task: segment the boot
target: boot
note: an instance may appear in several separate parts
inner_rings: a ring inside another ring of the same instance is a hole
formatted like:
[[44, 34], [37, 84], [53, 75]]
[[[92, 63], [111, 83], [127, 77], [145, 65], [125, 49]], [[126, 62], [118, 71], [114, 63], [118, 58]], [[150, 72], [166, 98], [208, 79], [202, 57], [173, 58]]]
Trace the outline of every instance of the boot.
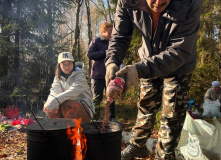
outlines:
[[146, 158], [148, 155], [148, 150], [146, 146], [146, 145], [143, 147], [139, 147], [133, 144], [129, 144], [122, 152], [121, 150], [121, 160], [132, 160], [136, 157], [141, 158]]

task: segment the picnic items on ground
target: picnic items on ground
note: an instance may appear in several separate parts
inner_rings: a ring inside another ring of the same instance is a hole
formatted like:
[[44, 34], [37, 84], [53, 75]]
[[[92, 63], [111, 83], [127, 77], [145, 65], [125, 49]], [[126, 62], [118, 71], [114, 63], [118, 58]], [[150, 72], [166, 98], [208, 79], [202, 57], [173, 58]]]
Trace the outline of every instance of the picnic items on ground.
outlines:
[[19, 117], [19, 111], [16, 105], [13, 105], [12, 107], [9, 105], [8, 105], [5, 110], [5, 116], [12, 119], [18, 119]]
[[175, 152], [177, 160], [184, 160], [188, 159], [195, 160], [216, 160], [221, 159], [221, 142], [220, 144], [221, 138], [221, 125], [219, 121], [218, 121], [215, 116], [213, 119], [215, 126], [201, 119], [193, 119], [187, 111], [183, 128], [181, 132], [181, 136], [177, 147]]
[[34, 120], [30, 118], [25, 119], [23, 118], [21, 119], [19, 119], [12, 122], [12, 125], [16, 125], [20, 124], [25, 125], [29, 125], [35, 122], [34, 121]]
[[220, 108], [220, 103], [218, 99], [215, 101], [207, 101], [203, 103], [203, 108], [204, 112], [203, 112], [202, 116], [209, 117], [218, 116], [216, 117], [221, 117]]
[[34, 121], [32, 118], [28, 117], [26, 117], [26, 118], [19, 114], [19, 110], [17, 106], [15, 105], [8, 105], [5, 109], [5, 111], [3, 111], [4, 115], [1, 115], [0, 118], [0, 131], [9, 130], [13, 130], [22, 128], [22, 126], [26, 126], [31, 124], [35, 122]]
[[11, 124], [5, 123], [7, 124], [0, 124], [0, 131], [4, 130], [8, 130], [12, 128], [13, 126]]

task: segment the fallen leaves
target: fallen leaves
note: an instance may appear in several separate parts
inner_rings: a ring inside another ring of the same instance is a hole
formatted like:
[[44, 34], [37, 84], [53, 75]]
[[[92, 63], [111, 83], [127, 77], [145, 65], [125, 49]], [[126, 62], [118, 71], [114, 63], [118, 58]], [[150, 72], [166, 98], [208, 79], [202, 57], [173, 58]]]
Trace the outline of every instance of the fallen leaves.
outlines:
[[6, 159], [8, 160], [12, 159], [21, 160], [26, 160], [27, 158], [27, 142], [26, 137], [27, 137], [26, 133], [23, 133], [16, 130], [12, 130], [14, 131], [4, 131], [0, 132], [0, 157], [2, 160]]
[[0, 158], [3, 158], [8, 156], [5, 154], [1, 155], [0, 153]]

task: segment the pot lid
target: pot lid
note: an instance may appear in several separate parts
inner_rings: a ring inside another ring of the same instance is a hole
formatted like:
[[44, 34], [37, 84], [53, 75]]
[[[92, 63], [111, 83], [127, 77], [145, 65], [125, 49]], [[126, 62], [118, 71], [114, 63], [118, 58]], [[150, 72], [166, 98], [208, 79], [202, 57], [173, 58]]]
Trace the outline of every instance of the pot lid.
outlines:
[[[93, 123], [89, 122], [91, 123], [87, 123], [83, 125], [82, 124], [83, 129], [83, 133], [86, 134], [95, 134], [99, 133], [102, 127], [102, 122], [95, 122]], [[122, 130], [122, 126], [119, 124], [118, 123], [109, 121], [105, 127], [105, 132], [103, 133], [108, 133], [121, 131]]]
[[[40, 123], [36, 122], [35, 122], [27, 127], [28, 130], [42, 130], [43, 127], [44, 130], [54, 130], [67, 129], [69, 124], [70, 128], [71, 127], [75, 126], [75, 122], [71, 119], [60, 118], [58, 119], [50, 119], [38, 120], [39, 122]], [[42, 128], [40, 126], [39, 123], [41, 124]]]

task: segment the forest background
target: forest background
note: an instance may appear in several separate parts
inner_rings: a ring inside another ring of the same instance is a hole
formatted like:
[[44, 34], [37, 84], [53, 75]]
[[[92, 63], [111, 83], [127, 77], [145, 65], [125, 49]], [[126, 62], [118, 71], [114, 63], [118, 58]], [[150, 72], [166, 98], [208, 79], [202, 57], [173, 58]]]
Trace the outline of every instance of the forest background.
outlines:
[[[54, 77], [54, 72], [57, 61], [57, 56], [60, 52], [69, 51], [73, 53], [75, 60], [84, 62], [84, 67], [88, 72], [88, 83], [90, 86], [90, 77], [91, 62], [86, 56], [89, 45], [92, 39], [99, 35], [101, 24], [106, 21], [113, 23], [117, 0], [0, 0], [0, 107], [4, 108], [9, 104], [14, 104], [25, 103], [29, 94], [36, 94], [35, 98], [31, 98], [30, 101], [38, 101], [42, 102], [46, 99]], [[197, 47], [198, 52], [196, 69], [193, 73], [192, 81], [190, 86], [189, 99], [194, 99], [197, 103], [202, 104], [204, 95], [207, 89], [211, 87], [211, 82], [215, 80], [219, 81], [221, 77], [220, 73], [221, 65], [221, 0], [204, 0], [201, 17], [201, 26], [198, 34]], [[141, 45], [141, 36], [138, 32], [138, 30], [134, 30], [131, 44], [124, 61], [125, 66], [139, 61], [138, 49]], [[138, 94], [138, 88], [135, 87], [120, 99], [118, 103], [130, 106], [136, 107], [136, 101]]]

